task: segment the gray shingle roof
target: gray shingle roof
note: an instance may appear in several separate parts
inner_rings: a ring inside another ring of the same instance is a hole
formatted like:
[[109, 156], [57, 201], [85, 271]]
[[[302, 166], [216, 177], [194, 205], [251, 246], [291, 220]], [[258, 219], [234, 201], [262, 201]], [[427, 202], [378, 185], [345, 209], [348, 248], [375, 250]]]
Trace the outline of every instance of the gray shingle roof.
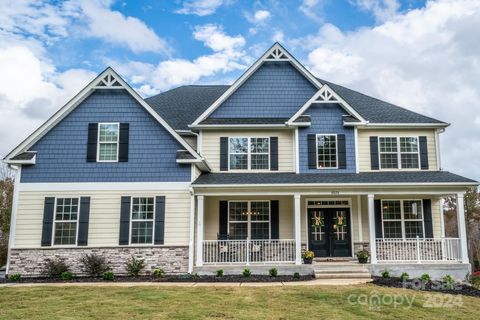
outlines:
[[10, 160], [20, 161], [25, 160], [31, 160], [35, 156], [36, 152], [27, 151], [19, 154], [11, 158]]
[[445, 171], [423, 171], [421, 172], [378, 172], [350, 173], [302, 173], [298, 174], [292, 173], [208, 173], [202, 175], [194, 181], [193, 185], [216, 185], [269, 184], [333, 184], [337, 183], [346, 184], [358, 184], [371, 183], [375, 184], [394, 183], [434, 183], [462, 183], [469, 184], [476, 183], [476, 181]]
[[189, 151], [185, 150], [177, 150], [176, 153], [176, 159], [179, 160], [188, 160], [195, 159], [195, 158]]
[[226, 125], [231, 124], [229, 125], [244, 124], [266, 124], [264, 125], [273, 124], [284, 124], [290, 119], [286, 118], [208, 118], [203, 121], [199, 124], [210, 125], [214, 124], [217, 125]]

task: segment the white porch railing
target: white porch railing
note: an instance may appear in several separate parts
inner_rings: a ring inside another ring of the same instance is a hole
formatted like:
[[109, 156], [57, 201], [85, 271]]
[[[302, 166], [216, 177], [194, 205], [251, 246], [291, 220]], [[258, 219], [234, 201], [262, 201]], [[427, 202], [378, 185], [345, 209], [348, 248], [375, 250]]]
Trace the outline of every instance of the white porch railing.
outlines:
[[461, 262], [462, 258], [461, 255], [460, 238], [418, 238], [414, 239], [376, 239], [377, 262], [415, 262], [419, 263], [426, 262]]
[[232, 264], [269, 263], [295, 263], [295, 240], [288, 239], [274, 240], [250, 240], [203, 240], [203, 264]]

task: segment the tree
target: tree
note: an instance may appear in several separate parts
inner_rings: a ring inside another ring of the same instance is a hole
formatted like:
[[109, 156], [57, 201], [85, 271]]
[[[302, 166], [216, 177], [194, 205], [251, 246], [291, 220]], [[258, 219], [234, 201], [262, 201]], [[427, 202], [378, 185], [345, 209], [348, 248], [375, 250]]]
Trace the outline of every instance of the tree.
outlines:
[[[473, 269], [478, 268], [480, 263], [480, 194], [476, 187], [474, 188], [469, 188], [465, 194], [464, 199], [465, 214], [467, 237], [467, 242], [469, 254], [469, 259], [472, 265]], [[446, 210], [445, 214], [446, 236], [456, 236], [458, 233], [457, 223], [456, 218], [456, 197], [447, 197], [445, 200]]]
[[12, 207], [13, 198], [14, 182], [14, 178], [12, 171], [5, 166], [0, 165], [0, 266], [2, 266], [6, 263], [8, 251], [8, 242], [10, 223]]

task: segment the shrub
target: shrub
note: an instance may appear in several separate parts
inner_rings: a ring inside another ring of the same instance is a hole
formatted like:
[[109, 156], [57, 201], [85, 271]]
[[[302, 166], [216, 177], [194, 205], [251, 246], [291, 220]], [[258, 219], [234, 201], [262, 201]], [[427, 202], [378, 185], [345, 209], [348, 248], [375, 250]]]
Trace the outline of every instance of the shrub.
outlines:
[[427, 283], [431, 281], [431, 278], [429, 274], [425, 273], [426, 274], [422, 274], [420, 277], [421, 280]]
[[63, 272], [69, 272], [69, 268], [64, 259], [59, 258], [55, 258], [53, 259], [47, 258], [43, 266], [42, 274], [43, 274], [48, 277], [53, 278], [60, 278]]
[[96, 254], [92, 253], [93, 254], [87, 254], [83, 256], [80, 260], [80, 261], [82, 265], [82, 271], [89, 275], [89, 276], [98, 277], [102, 276], [105, 273], [110, 270], [109, 266], [108, 266], [105, 258]]
[[388, 270], [384, 270], [381, 274], [383, 278], [388, 279], [386, 278], [390, 278], [390, 274]]
[[246, 268], [242, 271], [244, 272], [242, 273], [244, 277], [249, 277], [251, 276], [251, 272], [250, 269]]
[[192, 277], [194, 281], [198, 281], [200, 279], [200, 275], [197, 273], [195, 273], [190, 276]]
[[108, 272], [104, 272], [102, 277], [103, 279], [104, 280], [109, 281], [113, 281], [114, 279], [114, 273], [110, 271], [106, 271]]
[[453, 277], [450, 275], [448, 274], [443, 277], [443, 281], [446, 286], [448, 289], [452, 289], [454, 285], [455, 281]]
[[68, 271], [64, 271], [66, 272], [62, 272], [61, 277], [62, 280], [72, 280], [73, 278], [73, 273]]
[[129, 276], [138, 276], [145, 267], [145, 261], [141, 259], [137, 259], [133, 256], [127, 260], [125, 264], [126, 271]]
[[156, 268], [155, 270], [154, 268], [153, 275], [158, 278], [162, 278], [166, 275], [165, 274], [164, 270], [160, 268]]
[[277, 277], [278, 273], [278, 270], [275, 268], [271, 268], [269, 271], [269, 275], [272, 277]]
[[224, 270], [222, 269], [218, 269], [220, 270], [216, 270], [216, 277], [223, 277], [224, 275]]
[[299, 279], [300, 277], [300, 276], [299, 272], [295, 272], [293, 275], [294, 279]]
[[10, 276], [9, 274], [8, 279], [12, 281], [17, 282], [21, 280], [21, 275], [20, 273], [16, 273], [11, 275]]
[[470, 275], [469, 280], [472, 285], [478, 288], [480, 288], [480, 271], [475, 271]]
[[409, 274], [407, 272], [403, 272], [400, 277], [400, 278], [402, 281], [403, 282], [407, 281], [409, 278]]

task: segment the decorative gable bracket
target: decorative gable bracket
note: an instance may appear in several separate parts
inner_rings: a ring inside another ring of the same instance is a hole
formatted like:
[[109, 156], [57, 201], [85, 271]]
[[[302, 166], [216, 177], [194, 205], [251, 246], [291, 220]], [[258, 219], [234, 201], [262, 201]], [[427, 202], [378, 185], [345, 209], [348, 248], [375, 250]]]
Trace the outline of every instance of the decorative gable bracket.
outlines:
[[107, 74], [102, 78], [94, 85], [94, 89], [118, 89], [123, 88], [122, 84], [120, 83], [113, 73], [107, 71]]
[[280, 46], [274, 46], [271, 51], [271, 53], [263, 60], [268, 61], [288, 61], [290, 60], [287, 55], [284, 51]]

